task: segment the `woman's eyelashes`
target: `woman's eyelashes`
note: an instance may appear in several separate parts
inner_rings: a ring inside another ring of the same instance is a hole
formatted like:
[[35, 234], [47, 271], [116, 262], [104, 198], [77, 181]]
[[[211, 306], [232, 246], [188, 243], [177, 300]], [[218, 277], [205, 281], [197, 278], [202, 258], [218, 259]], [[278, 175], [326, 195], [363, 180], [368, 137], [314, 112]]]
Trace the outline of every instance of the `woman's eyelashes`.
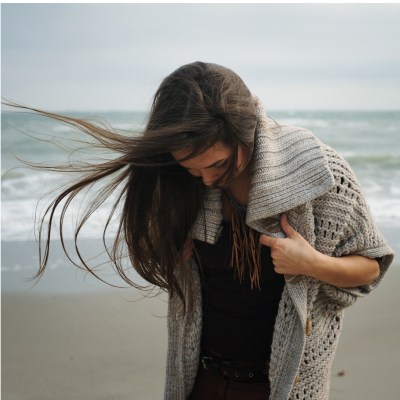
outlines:
[[214, 166], [215, 169], [221, 169], [225, 167], [226, 165], [226, 160], [221, 163]]

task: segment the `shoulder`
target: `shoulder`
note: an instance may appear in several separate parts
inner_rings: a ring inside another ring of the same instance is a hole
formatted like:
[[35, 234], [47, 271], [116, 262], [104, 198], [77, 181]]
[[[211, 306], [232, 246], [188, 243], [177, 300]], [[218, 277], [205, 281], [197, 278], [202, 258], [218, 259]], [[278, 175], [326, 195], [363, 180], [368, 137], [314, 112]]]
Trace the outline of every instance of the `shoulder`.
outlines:
[[364, 201], [364, 197], [361, 185], [350, 165], [338, 152], [328, 145], [321, 142], [321, 147], [326, 157], [328, 164], [333, 176], [335, 184], [327, 193], [319, 198], [325, 199], [328, 197], [337, 202], [343, 205], [347, 205], [354, 207], [360, 200]]

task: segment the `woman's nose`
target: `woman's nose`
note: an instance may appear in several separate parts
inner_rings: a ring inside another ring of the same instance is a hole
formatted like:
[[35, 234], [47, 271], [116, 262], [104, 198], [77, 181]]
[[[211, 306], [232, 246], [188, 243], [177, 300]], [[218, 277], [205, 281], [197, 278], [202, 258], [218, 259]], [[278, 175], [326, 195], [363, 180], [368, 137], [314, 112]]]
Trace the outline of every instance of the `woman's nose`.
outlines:
[[214, 182], [216, 177], [211, 173], [207, 171], [203, 172], [202, 171], [201, 175], [204, 185], [209, 186], [211, 186]]
[[213, 175], [211, 172], [207, 171], [203, 171], [192, 169], [191, 170], [190, 168], [189, 173], [196, 177], [201, 177], [205, 186], [211, 186], [215, 180]]
[[201, 177], [202, 175], [200, 171], [198, 170], [193, 169], [189, 169], [188, 172], [192, 175], [196, 177]]

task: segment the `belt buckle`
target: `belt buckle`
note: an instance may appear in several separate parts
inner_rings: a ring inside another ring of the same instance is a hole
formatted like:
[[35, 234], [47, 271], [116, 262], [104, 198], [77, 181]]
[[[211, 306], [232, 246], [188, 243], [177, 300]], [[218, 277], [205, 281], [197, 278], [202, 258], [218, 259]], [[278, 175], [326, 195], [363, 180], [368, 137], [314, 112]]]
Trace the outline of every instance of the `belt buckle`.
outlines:
[[203, 369], [207, 370], [208, 368], [207, 364], [210, 363], [211, 363], [215, 360], [212, 357], [204, 356], [201, 359], [201, 364], [202, 362]]

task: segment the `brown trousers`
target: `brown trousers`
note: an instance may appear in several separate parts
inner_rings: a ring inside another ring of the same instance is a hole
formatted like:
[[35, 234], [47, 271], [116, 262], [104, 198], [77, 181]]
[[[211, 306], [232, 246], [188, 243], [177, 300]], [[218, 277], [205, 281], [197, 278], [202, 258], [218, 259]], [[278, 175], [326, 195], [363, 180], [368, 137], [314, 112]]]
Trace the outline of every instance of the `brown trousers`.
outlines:
[[200, 368], [191, 394], [187, 400], [268, 400], [270, 392], [269, 382], [253, 383], [245, 383], [233, 381], [222, 376], [218, 376], [201, 368]]

